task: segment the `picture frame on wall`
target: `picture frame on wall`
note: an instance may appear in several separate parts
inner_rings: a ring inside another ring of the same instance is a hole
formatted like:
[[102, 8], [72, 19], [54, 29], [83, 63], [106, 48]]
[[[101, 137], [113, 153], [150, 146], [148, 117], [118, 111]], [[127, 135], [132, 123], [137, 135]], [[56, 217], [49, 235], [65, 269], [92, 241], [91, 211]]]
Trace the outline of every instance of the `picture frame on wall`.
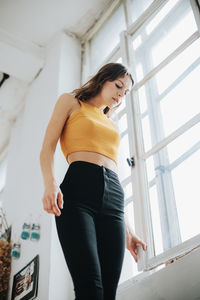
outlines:
[[38, 289], [39, 266], [39, 255], [36, 255], [30, 262], [17, 273], [15, 274], [13, 279], [12, 294], [11, 300], [29, 300], [34, 299], [37, 297]]

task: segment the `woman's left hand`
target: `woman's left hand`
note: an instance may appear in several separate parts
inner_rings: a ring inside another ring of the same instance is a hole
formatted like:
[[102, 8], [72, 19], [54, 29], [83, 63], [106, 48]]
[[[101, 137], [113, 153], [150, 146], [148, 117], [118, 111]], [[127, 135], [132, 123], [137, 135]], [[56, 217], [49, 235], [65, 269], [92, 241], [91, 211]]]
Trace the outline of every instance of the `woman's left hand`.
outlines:
[[142, 245], [143, 250], [145, 251], [147, 250], [147, 246], [145, 242], [144, 242], [136, 235], [130, 232], [127, 232], [126, 235], [126, 247], [130, 252], [131, 254], [134, 258], [137, 263], [138, 259], [138, 256], [137, 245]]

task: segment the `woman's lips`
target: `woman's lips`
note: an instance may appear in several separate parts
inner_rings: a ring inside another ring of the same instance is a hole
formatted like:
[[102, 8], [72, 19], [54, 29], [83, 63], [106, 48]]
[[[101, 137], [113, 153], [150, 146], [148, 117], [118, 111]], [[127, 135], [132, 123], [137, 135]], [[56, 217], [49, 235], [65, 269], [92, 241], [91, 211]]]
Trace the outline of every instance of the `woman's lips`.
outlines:
[[112, 99], [118, 103], [118, 100], [114, 98], [112, 98]]

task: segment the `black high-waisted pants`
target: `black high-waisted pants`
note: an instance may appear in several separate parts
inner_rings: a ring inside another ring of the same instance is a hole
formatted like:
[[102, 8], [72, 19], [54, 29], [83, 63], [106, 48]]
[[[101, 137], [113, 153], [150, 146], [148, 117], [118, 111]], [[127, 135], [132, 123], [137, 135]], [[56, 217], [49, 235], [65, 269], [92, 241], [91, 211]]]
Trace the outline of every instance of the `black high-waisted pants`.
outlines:
[[74, 286], [75, 300], [114, 300], [115, 298], [123, 262], [125, 249], [125, 239], [124, 206], [124, 191], [120, 183], [117, 173], [103, 166], [84, 161], [75, 161], [70, 164], [65, 176], [60, 186], [63, 196], [64, 203], [60, 216], [55, 216], [56, 225], [59, 239], [69, 271], [71, 275]]

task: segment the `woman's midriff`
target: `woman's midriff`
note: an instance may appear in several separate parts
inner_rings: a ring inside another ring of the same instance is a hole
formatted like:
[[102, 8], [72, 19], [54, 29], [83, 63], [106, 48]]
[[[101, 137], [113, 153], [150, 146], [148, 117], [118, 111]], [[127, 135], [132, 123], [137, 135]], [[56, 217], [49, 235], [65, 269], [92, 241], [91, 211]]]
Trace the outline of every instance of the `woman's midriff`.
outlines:
[[82, 160], [80, 161], [85, 161], [97, 164], [101, 166], [101, 165], [112, 170], [116, 173], [118, 174], [117, 166], [113, 160], [105, 156], [98, 153], [86, 151], [76, 151], [78, 152], [73, 152], [68, 155], [67, 160], [69, 164], [70, 165], [73, 161], [77, 161]]

